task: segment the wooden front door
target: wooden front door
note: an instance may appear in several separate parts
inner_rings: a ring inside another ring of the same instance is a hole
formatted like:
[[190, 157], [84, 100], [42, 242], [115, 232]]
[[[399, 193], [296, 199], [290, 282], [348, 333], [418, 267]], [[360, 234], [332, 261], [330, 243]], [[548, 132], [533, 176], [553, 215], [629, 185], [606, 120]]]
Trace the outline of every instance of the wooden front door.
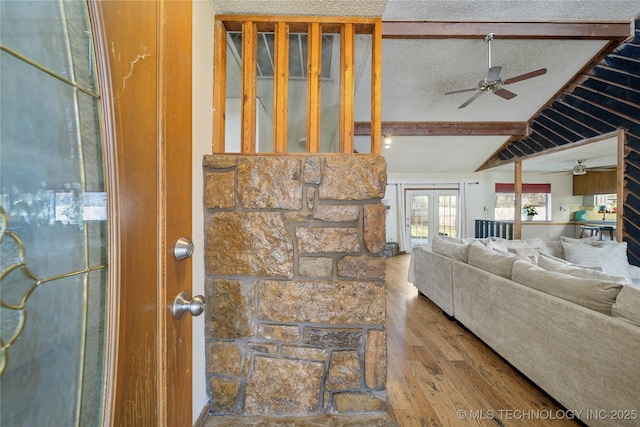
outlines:
[[112, 198], [111, 269], [113, 285], [112, 300], [117, 301], [111, 326], [116, 335], [117, 349], [114, 353], [114, 370], [106, 374], [113, 382], [106, 410], [112, 426], [191, 426], [191, 317], [186, 315], [179, 321], [172, 318], [171, 305], [176, 295], [183, 290], [191, 292], [191, 259], [177, 261], [172, 252], [179, 237], [191, 238], [191, 54], [192, 8], [190, 0], [126, 1], [89, 1], [96, 42], [99, 76], [102, 88], [108, 171]]

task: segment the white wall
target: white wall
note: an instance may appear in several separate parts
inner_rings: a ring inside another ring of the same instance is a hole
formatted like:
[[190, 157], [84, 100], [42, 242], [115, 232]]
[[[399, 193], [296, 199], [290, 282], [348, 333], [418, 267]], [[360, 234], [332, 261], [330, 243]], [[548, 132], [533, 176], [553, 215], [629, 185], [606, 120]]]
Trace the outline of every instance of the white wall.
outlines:
[[[204, 222], [203, 205], [203, 180], [202, 159], [204, 155], [212, 153], [213, 117], [213, 69], [214, 11], [211, 3], [207, 0], [193, 0], [193, 93], [192, 97], [193, 115], [192, 131], [193, 135], [192, 147], [193, 151], [192, 166], [193, 175], [192, 238], [195, 248], [193, 259], [193, 276], [192, 295], [204, 294], [205, 272]], [[197, 419], [208, 402], [206, 390], [206, 363], [205, 354], [204, 315], [193, 318], [192, 401], [192, 425]]]
[[[239, 153], [241, 150], [241, 132], [242, 128], [241, 123], [241, 100], [234, 98], [227, 98], [226, 102], [225, 121], [225, 151], [231, 153]], [[256, 116], [256, 152], [273, 152], [273, 128], [272, 123], [266, 112], [262, 102], [257, 97]]]
[[[427, 173], [413, 174], [388, 173], [387, 190], [384, 198], [390, 207], [387, 211], [386, 226], [386, 237], [387, 241], [399, 242], [399, 233], [404, 232], [402, 225], [402, 218], [403, 206], [398, 206], [397, 199], [397, 184], [401, 183], [408, 186], [417, 187], [433, 184], [449, 184], [465, 182], [477, 183], [468, 187], [467, 200], [467, 225], [468, 235], [463, 237], [473, 237], [475, 219], [494, 219], [495, 183], [500, 182], [514, 182], [514, 174], [510, 172], [500, 172], [482, 171], [484, 172], [461, 174], [431, 174]], [[552, 191], [552, 218], [551, 223], [533, 225], [526, 230], [527, 237], [555, 238], [561, 234], [568, 235], [573, 231], [573, 227], [556, 226], [555, 223], [569, 223], [571, 211], [577, 209], [582, 203], [582, 196], [572, 196], [572, 179], [571, 175], [559, 173], [557, 174], [523, 173], [523, 183], [550, 183]]]

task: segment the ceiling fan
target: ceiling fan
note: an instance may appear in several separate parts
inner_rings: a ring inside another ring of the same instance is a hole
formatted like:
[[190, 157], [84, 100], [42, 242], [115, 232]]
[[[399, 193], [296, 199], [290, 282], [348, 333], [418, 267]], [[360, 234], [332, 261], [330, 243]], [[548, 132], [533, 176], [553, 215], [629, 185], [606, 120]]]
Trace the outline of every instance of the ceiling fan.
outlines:
[[583, 175], [587, 173], [586, 165], [584, 163], [585, 160], [577, 160], [577, 164], [573, 167], [572, 174], [575, 175]]
[[500, 77], [502, 67], [498, 66], [492, 67], [491, 62], [491, 41], [495, 38], [495, 33], [489, 33], [484, 37], [484, 41], [488, 44], [488, 67], [487, 76], [479, 82], [476, 88], [465, 89], [445, 92], [445, 96], [464, 92], [477, 91], [471, 98], [457, 108], [464, 108], [485, 92], [491, 92], [507, 100], [509, 100], [517, 96], [515, 93], [503, 88], [503, 86], [542, 75], [546, 73], [547, 69], [543, 68], [503, 80]]
[[607, 166], [593, 167], [587, 168], [586, 164], [586, 160], [576, 160], [576, 163], [571, 170], [564, 170], [552, 172], [542, 172], [542, 174], [552, 174], [561, 173], [569, 175], [584, 175], [588, 172], [597, 171], [607, 172], [608, 171], [617, 170], [616, 166]]

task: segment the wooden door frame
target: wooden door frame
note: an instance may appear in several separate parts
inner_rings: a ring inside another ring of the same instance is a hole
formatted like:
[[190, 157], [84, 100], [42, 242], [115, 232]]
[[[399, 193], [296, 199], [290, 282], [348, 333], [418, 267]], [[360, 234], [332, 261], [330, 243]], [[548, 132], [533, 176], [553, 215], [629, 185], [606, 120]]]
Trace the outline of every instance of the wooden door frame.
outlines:
[[103, 425], [154, 425], [191, 426], [192, 377], [191, 319], [188, 315], [178, 322], [171, 316], [170, 307], [176, 294], [181, 290], [191, 291], [192, 260], [175, 261], [172, 247], [179, 237], [191, 237], [192, 133], [191, 73], [192, 0], [124, 1], [88, 1], [96, 49], [98, 76], [101, 88], [106, 153], [105, 158], [110, 197], [109, 304], [108, 347]]

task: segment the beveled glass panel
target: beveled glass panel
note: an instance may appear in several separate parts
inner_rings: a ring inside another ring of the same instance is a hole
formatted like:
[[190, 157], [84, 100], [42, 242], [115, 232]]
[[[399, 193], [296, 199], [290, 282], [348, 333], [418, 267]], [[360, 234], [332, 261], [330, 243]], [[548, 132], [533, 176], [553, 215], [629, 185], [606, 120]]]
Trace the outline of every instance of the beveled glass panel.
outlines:
[[0, 5], [0, 43], [46, 68], [71, 80], [73, 74], [69, 58], [66, 23], [62, 16], [62, 7], [60, 1], [18, 0], [1, 0]]
[[108, 232], [107, 221], [99, 220], [85, 221], [87, 233], [88, 251], [88, 267], [93, 268], [101, 266], [105, 266], [108, 262], [108, 248], [107, 244], [108, 240]]
[[91, 34], [88, 28], [88, 18], [86, 8], [82, 0], [65, 0], [63, 4], [69, 37], [69, 42], [74, 73], [74, 82], [84, 89], [97, 94], [97, 87], [95, 69], [92, 52], [92, 43]]
[[[74, 88], [1, 51], [0, 71], [3, 77], [0, 88], [3, 95], [0, 100], [0, 115], [4, 118], [0, 133], [3, 142], [0, 148], [2, 167], [0, 171], [0, 182], [8, 216], [8, 227], [18, 229], [25, 248], [26, 260], [35, 276], [48, 277], [85, 268], [85, 241], [82, 217], [83, 193], [83, 177], [79, 139], [79, 127]], [[42, 242], [57, 242], [54, 250]]]
[[76, 413], [79, 381], [78, 370], [80, 363], [82, 338], [84, 281], [82, 275], [43, 284], [31, 294], [25, 309], [28, 314], [24, 329], [20, 337], [8, 351], [6, 371], [2, 375], [0, 383], [1, 401], [1, 420], [3, 426], [73, 426]]
[[86, 339], [84, 355], [83, 390], [81, 406], [80, 421], [80, 426], [90, 426], [99, 425], [101, 404], [101, 387], [104, 368], [102, 357], [105, 345], [105, 328], [107, 289], [107, 269], [103, 269], [89, 273], [87, 287]]

